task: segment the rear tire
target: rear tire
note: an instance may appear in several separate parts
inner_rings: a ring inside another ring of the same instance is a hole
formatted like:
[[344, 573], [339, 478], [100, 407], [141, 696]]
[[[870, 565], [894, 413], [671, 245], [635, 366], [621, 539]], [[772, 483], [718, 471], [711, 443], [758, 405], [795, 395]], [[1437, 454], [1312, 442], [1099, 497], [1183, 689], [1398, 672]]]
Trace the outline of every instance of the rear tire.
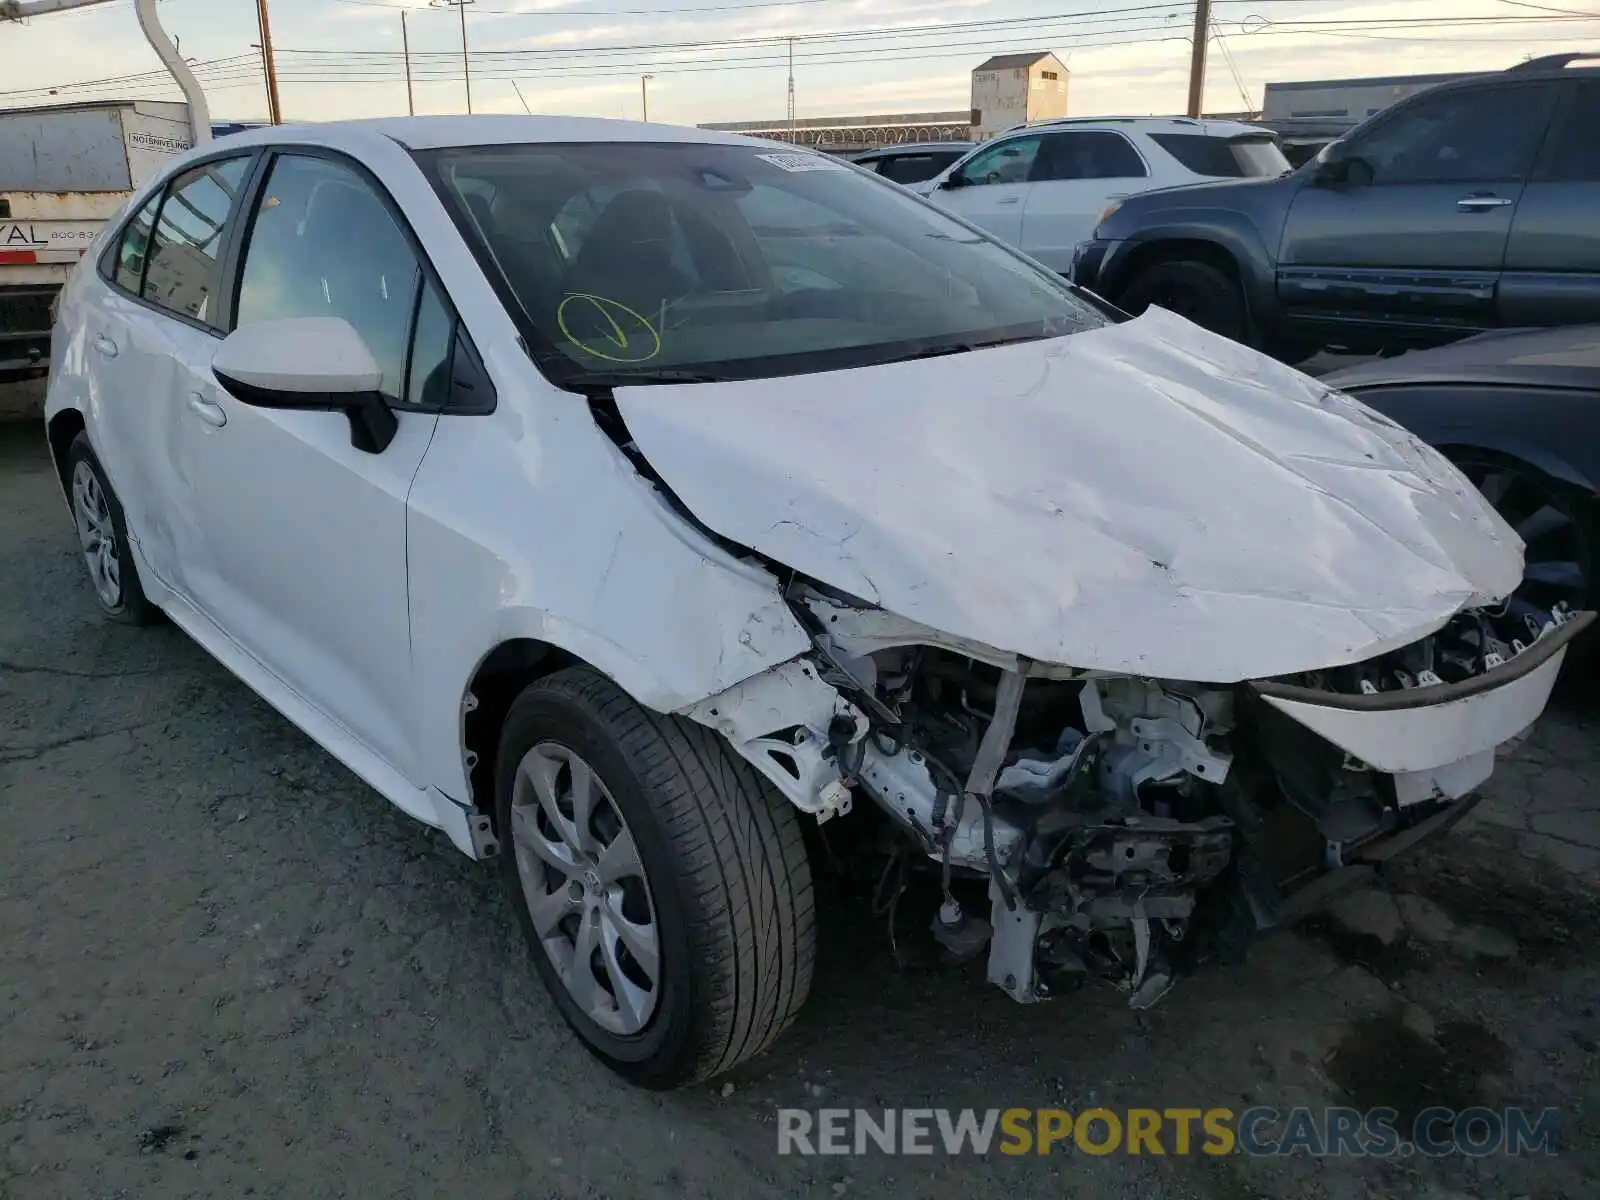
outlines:
[[[502, 868], [536, 968], [569, 1025], [599, 1060], [633, 1083], [662, 1090], [704, 1080], [762, 1052], [791, 1023], [809, 992], [815, 948], [812, 882], [797, 814], [714, 731], [688, 721], [647, 711], [595, 670], [571, 667], [531, 684], [513, 704], [504, 724], [496, 766], [496, 814], [503, 843]], [[637, 851], [620, 885], [613, 880], [629, 849]]]
[[70, 444], [66, 460], [69, 501], [89, 577], [99, 606], [110, 618], [140, 627], [157, 623], [163, 614], [145, 596], [137, 573], [122, 506], [84, 432], [79, 432]]
[[1116, 304], [1136, 317], [1153, 304], [1167, 309], [1213, 332], [1238, 341], [1246, 340], [1247, 326], [1244, 297], [1237, 283], [1223, 271], [1207, 263], [1194, 260], [1174, 260], [1156, 264], [1140, 272], [1121, 291]]

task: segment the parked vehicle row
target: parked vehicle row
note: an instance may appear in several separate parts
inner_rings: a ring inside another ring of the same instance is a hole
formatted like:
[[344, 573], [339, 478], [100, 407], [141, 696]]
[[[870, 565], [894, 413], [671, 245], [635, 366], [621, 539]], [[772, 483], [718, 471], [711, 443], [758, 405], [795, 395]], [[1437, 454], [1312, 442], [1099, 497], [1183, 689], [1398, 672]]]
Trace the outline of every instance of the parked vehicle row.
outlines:
[[1291, 174], [1132, 194], [1108, 211], [1069, 265], [1075, 279], [1133, 313], [1155, 304], [1292, 360], [1329, 345], [1361, 352], [1387, 352], [1441, 343], [1495, 328], [1600, 322], [1600, 73], [1587, 66], [1597, 55], [1565, 54], [1528, 61], [1509, 70], [1446, 83], [1409, 97], [1377, 115]]
[[1069, 272], [1077, 246], [1090, 236], [1107, 207], [1124, 196], [1206, 180], [1272, 177], [1290, 169], [1269, 130], [1237, 122], [1178, 118], [1067, 118], [1024, 126], [990, 140], [942, 172], [912, 187], [938, 204], [1060, 272]]
[[[985, 958], [987, 979], [1025, 1004], [1099, 978], [1145, 1008], [1185, 973], [1290, 920], [1461, 818], [1504, 742], [1536, 720], [1587, 613], [1511, 600], [1524, 571], [1519, 538], [1454, 468], [1414, 435], [1304, 375], [1157, 307], [1134, 319], [902, 188], [828, 157], [719, 133], [577, 119], [482, 117], [342, 123], [244, 132], [172, 162], [97, 240], [62, 294], [46, 412], [47, 434], [99, 604], [129, 623], [166, 615], [385, 797], [476, 858], [498, 857], [536, 969], [582, 1044], [627, 1078], [662, 1088], [712, 1076], [764, 1050], [807, 998], [817, 935], [803, 822], [877, 822], [890, 850], [885, 879], [919, 863], [946, 887], [935, 937], [951, 959]], [[1015, 151], [1051, 163], [1058, 150], [1036, 132]]]

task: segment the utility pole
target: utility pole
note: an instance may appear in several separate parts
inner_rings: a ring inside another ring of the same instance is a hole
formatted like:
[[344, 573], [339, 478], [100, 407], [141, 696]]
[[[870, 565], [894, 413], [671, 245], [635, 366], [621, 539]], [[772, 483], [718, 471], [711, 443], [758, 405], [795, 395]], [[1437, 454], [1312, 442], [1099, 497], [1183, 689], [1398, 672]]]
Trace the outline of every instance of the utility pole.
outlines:
[[403, 51], [404, 56], [408, 107], [408, 114], [414, 116], [415, 110], [412, 69], [409, 48], [408, 15], [406, 10], [402, 8], [401, 15]]
[[1210, 0], [1196, 0], [1188, 105], [1188, 116], [1197, 118], [1202, 116], [1208, 39], [1211, 26]]
[[642, 118], [644, 122], [648, 123], [649, 119], [648, 108], [648, 94], [647, 83], [655, 77], [650, 74], [645, 74], [641, 76], [641, 86]]
[[476, 0], [431, 0], [431, 6], [449, 9], [454, 7], [460, 14], [463, 70], [466, 95], [467, 112], [470, 116], [473, 112], [470, 70], [470, 64], [466, 14], [466, 6], [476, 2]]
[[256, 0], [263, 61], [264, 77], [268, 108], [269, 121], [273, 125], [282, 124], [282, 115], [272, 42], [267, 0]]
[[788, 53], [787, 112], [789, 140], [791, 144], [796, 144], [796, 107], [795, 84], [793, 58], [794, 50], [794, 40], [792, 36], [787, 39]]

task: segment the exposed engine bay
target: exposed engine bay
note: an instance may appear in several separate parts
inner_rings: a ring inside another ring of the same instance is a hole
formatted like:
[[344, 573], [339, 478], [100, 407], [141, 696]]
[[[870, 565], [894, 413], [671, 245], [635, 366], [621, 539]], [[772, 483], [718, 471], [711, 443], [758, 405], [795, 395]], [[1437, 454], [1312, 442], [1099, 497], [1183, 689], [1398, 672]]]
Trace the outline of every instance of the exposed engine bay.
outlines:
[[[1359, 856], [1431, 821], [1446, 826], [1471, 804], [1456, 803], [1489, 777], [1496, 746], [1524, 731], [1544, 707], [1568, 642], [1594, 615], [1536, 611], [1522, 602], [1462, 611], [1423, 640], [1359, 664], [1242, 685], [1195, 684], [1079, 670], [994, 651], [797, 583], [789, 600], [814, 637], [816, 651], [698, 705], [689, 715], [717, 727], [794, 803], [823, 821], [850, 811], [856, 796], [871, 797], [922, 864], [940, 874], [945, 900], [931, 931], [948, 958], [960, 961], [988, 952], [988, 978], [1022, 1003], [1038, 1000], [1092, 978], [1110, 981], [1141, 1009], [1157, 1001], [1182, 973], [1212, 958], [1237, 954], [1253, 933], [1288, 919]], [[953, 891], [986, 882], [989, 911], [965, 909]]]

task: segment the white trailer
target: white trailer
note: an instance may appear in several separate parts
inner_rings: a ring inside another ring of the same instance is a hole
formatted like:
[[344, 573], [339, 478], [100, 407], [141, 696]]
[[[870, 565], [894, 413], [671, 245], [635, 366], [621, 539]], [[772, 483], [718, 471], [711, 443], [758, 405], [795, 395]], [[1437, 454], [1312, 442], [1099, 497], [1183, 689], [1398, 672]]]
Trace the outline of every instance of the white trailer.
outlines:
[[[188, 102], [110, 101], [0, 111], [0, 381], [41, 374], [48, 365], [52, 299], [106, 222], [114, 218], [132, 195], [172, 156], [210, 139], [210, 116], [200, 86], [157, 21], [154, 0], [136, 0], [135, 9], [147, 39], [183, 89]], [[0, 0], [0, 48], [4, 42], [4, 22], [99, 3], [105, 0]]]

